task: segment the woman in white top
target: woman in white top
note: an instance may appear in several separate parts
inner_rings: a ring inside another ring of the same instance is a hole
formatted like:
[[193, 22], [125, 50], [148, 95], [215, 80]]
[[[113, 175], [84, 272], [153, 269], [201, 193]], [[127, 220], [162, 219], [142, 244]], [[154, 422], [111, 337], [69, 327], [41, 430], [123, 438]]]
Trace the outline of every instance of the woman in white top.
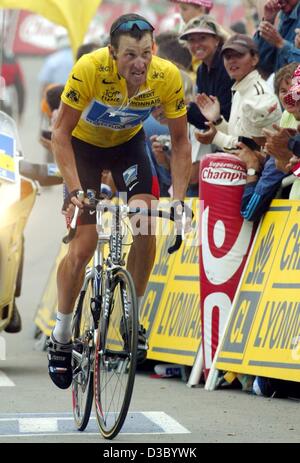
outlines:
[[271, 92], [266, 82], [260, 75], [256, 68], [259, 61], [259, 54], [255, 43], [250, 37], [240, 34], [236, 34], [229, 39], [222, 48], [225, 68], [230, 76], [235, 82], [232, 88], [233, 96], [230, 117], [228, 123], [224, 118], [220, 116], [220, 106], [217, 98], [210, 95], [201, 94], [197, 96], [197, 103], [202, 113], [209, 122], [207, 122], [208, 130], [205, 132], [197, 132], [196, 137], [199, 142], [206, 144], [212, 143], [216, 145], [223, 151], [231, 152], [237, 148], [238, 138], [241, 134], [242, 136], [240, 123], [241, 117], [241, 109], [244, 101], [256, 95], [260, 95]]

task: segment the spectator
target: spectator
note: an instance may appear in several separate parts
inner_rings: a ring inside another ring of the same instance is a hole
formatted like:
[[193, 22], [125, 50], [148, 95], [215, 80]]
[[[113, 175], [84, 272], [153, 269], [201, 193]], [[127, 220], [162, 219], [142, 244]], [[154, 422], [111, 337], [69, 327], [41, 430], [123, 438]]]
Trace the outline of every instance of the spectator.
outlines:
[[56, 119], [57, 115], [58, 107], [59, 109], [61, 95], [64, 89], [64, 85], [56, 84], [50, 84], [45, 90], [45, 95], [41, 103], [41, 108], [42, 112], [47, 118], [47, 129], [41, 130], [40, 137], [40, 144], [50, 152], [52, 152], [51, 147], [51, 136], [52, 128]]
[[199, 108], [204, 116], [209, 122], [206, 123], [208, 130], [203, 133], [197, 132], [196, 136], [199, 141], [206, 144], [212, 143], [216, 145], [223, 151], [231, 152], [236, 149], [238, 138], [241, 134], [241, 121], [242, 107], [243, 103], [246, 99], [250, 99], [256, 95], [263, 95], [267, 93], [271, 93], [269, 88], [256, 69], [259, 61], [259, 56], [257, 47], [255, 43], [252, 39], [245, 35], [236, 34], [227, 41], [222, 48], [222, 52], [225, 68], [231, 79], [235, 80], [232, 90], [233, 94], [232, 105], [228, 123], [221, 115], [219, 99], [213, 96], [199, 95], [197, 101]]
[[178, 4], [181, 16], [184, 22], [184, 23], [188, 23], [192, 19], [199, 16], [209, 13], [213, 6], [213, 0], [170, 0], [174, 3]]
[[[275, 196], [285, 175], [275, 167], [274, 159], [266, 156], [261, 150], [264, 146], [266, 140], [263, 132], [263, 128], [272, 129], [273, 124], [280, 122], [281, 116], [281, 111], [279, 103], [275, 95], [269, 94], [251, 96], [251, 99], [244, 100], [241, 111], [241, 118], [240, 131], [243, 142], [238, 142], [238, 148], [240, 148], [236, 153], [241, 160], [245, 162], [247, 171], [247, 181], [242, 199], [241, 210], [241, 215], [247, 220], [257, 222], [268, 208], [271, 201]], [[256, 148], [250, 145], [249, 141], [256, 143]]]
[[83, 55], [91, 52], [101, 47], [95, 42], [87, 42], [89, 43], [82, 44], [78, 49], [76, 55], [76, 61], [80, 59]]
[[[184, 24], [183, 24], [180, 30], [181, 32], [187, 23], [197, 17], [204, 15], [209, 14], [211, 9], [213, 8], [213, 0], [170, 0], [174, 3], [179, 4], [180, 14]], [[195, 74], [201, 62], [196, 56], [193, 56], [192, 63], [192, 68]], [[221, 26], [219, 26], [221, 32], [224, 37], [229, 38], [229, 33]]]
[[[258, 30], [254, 36], [254, 39], [257, 44], [260, 56], [260, 66], [266, 75], [272, 74], [287, 64], [295, 61], [300, 62], [300, 50], [295, 46], [294, 42], [296, 34], [295, 30], [300, 27], [300, 0], [267, 0], [264, 6], [264, 14]], [[278, 30], [275, 24], [278, 13], [280, 12]]]
[[259, 18], [258, 14], [257, 5], [258, 1], [256, 0], [242, 0], [242, 3], [245, 9], [245, 20], [246, 18], [245, 32], [239, 31], [235, 29], [231, 25], [231, 29], [238, 33], [247, 33], [252, 35], [256, 29], [259, 23]]
[[[212, 17], [205, 15], [189, 21], [179, 39], [186, 41], [191, 52], [198, 60], [202, 62], [197, 71], [197, 90], [199, 94], [212, 95], [218, 98], [220, 103], [220, 113], [228, 120], [231, 108], [231, 89], [233, 82], [226, 71], [221, 54], [221, 49], [225, 40], [217, 24]], [[191, 103], [188, 112], [188, 121], [196, 127], [202, 130], [206, 129], [205, 123], [207, 120], [198, 108], [196, 104]]]
[[[155, 152], [152, 148], [152, 144], [159, 136], [164, 135], [168, 138], [169, 134], [162, 108], [155, 109], [143, 124], [146, 135], [146, 139], [148, 150], [157, 173], [160, 187], [160, 193], [162, 197], [170, 197], [169, 191], [172, 181], [170, 173], [170, 150], [162, 150], [163, 142], [157, 142]], [[156, 37], [157, 55], [164, 59], [168, 59], [178, 66], [180, 70], [183, 79], [185, 96], [190, 95], [191, 100], [194, 89], [193, 83], [187, 71], [191, 68], [191, 55], [189, 51], [178, 39], [178, 34], [175, 32], [166, 32], [160, 34]]]
[[[266, 150], [275, 158], [276, 166], [284, 172], [295, 171], [295, 175], [299, 176], [297, 172], [299, 165], [296, 169], [292, 166], [299, 164], [300, 150], [300, 135], [295, 135], [299, 127], [300, 117], [300, 67], [295, 63], [286, 66], [276, 74], [275, 83], [275, 88], [279, 93], [282, 104], [285, 109], [281, 122], [281, 127], [275, 127], [275, 133], [264, 131], [267, 137]], [[300, 179], [293, 184], [290, 196], [291, 199], [300, 199]]]
[[72, 68], [74, 62], [73, 55], [70, 45], [67, 33], [63, 27], [57, 31], [56, 38], [57, 51], [53, 53], [47, 57], [38, 76], [38, 79], [41, 85], [41, 95], [43, 95], [45, 88], [50, 84], [62, 84], [64, 85]]

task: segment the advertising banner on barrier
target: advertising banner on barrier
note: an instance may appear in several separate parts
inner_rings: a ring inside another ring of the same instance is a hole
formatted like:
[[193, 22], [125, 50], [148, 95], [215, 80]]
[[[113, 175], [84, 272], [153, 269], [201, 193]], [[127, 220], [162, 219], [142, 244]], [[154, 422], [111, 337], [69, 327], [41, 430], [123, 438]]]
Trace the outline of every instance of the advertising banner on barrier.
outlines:
[[244, 221], [240, 213], [241, 200], [246, 180], [245, 165], [236, 156], [222, 153], [205, 155], [201, 162], [200, 175], [200, 196], [203, 203], [203, 210], [201, 221], [200, 270], [201, 304], [203, 343], [203, 353], [206, 376], [210, 368], [221, 337], [225, 328], [233, 298], [242, 273], [253, 237], [253, 223]]
[[[193, 209], [195, 215], [193, 231], [187, 237], [180, 250], [174, 254], [169, 255], [167, 250], [174, 241], [174, 232], [168, 228], [167, 232], [163, 227], [170, 227], [170, 221], [157, 220], [157, 247], [155, 263], [147, 286], [141, 310], [140, 320], [146, 328], [150, 346], [147, 357], [152, 359], [192, 366], [201, 342], [200, 300], [199, 287], [199, 226], [195, 225], [199, 222], [200, 213], [199, 200], [193, 198], [189, 204]], [[66, 252], [67, 247], [63, 244], [51, 273], [35, 318], [35, 323], [42, 331], [49, 337], [55, 324], [57, 306], [56, 289], [56, 273], [59, 263]], [[160, 201], [159, 207], [169, 209], [169, 199]]]
[[170, 256], [166, 251], [175, 239], [172, 231], [169, 236], [157, 237], [157, 253], [154, 267], [147, 287], [141, 314], [142, 323], [150, 334], [149, 341], [150, 348], [148, 354], [148, 359], [154, 359], [186, 365], [193, 365], [195, 356], [201, 342], [200, 300], [199, 287], [199, 229], [197, 225], [200, 215], [199, 200], [193, 199], [191, 203], [195, 216], [194, 223], [195, 227], [178, 252]]
[[264, 218], [244, 273], [240, 288], [234, 302], [230, 319], [217, 361], [216, 368], [242, 373], [296, 381], [300, 381], [300, 304], [299, 299], [300, 281], [299, 277], [300, 263], [300, 225], [299, 221], [300, 205], [299, 201], [274, 200]]

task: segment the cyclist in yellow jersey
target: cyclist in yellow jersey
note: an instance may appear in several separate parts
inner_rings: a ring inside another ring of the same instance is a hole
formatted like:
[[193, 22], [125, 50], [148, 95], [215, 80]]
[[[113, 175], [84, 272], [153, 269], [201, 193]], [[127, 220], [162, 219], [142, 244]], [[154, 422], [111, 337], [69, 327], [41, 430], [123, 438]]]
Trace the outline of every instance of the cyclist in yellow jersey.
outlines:
[[[174, 197], [174, 207], [183, 201], [190, 176], [191, 166], [191, 149], [187, 134], [187, 125], [183, 86], [179, 70], [171, 63], [153, 55], [153, 27], [144, 17], [134, 14], [120, 16], [111, 26], [109, 46], [83, 56], [73, 67], [62, 95], [62, 101], [52, 135], [52, 149], [68, 191], [64, 206], [68, 215], [75, 204], [82, 208], [82, 201], [78, 199], [77, 192], [91, 188], [99, 191], [100, 172], [104, 169], [110, 169], [118, 191], [127, 193], [128, 202], [133, 206], [141, 200], [150, 208], [152, 201], [159, 197], [158, 183], [147, 154], [142, 124], [154, 107], [162, 106], [168, 121], [172, 146], [171, 168]], [[68, 253], [59, 266], [57, 278], [58, 290], [58, 311], [56, 325], [52, 333], [48, 347], [49, 373], [53, 382], [60, 388], [68, 388], [72, 381], [71, 358], [71, 321], [73, 307], [81, 286], [85, 267], [93, 254], [96, 243], [95, 217], [83, 212], [75, 238], [70, 243]], [[150, 234], [135, 234], [128, 258], [128, 268], [133, 278], [140, 304], [155, 259], [155, 236]], [[146, 344], [145, 332], [141, 326], [139, 343]]]

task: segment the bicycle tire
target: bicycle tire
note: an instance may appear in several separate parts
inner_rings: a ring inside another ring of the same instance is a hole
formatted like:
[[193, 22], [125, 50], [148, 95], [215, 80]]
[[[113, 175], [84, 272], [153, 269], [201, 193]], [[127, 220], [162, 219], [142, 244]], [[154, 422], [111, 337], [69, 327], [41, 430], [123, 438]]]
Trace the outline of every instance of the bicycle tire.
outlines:
[[95, 352], [94, 379], [94, 396], [97, 420], [102, 436], [107, 439], [113, 439], [120, 431], [126, 418], [130, 403], [134, 384], [137, 359], [138, 319], [138, 304], [134, 284], [131, 276], [126, 269], [118, 268], [114, 269], [109, 294], [109, 311], [102, 309], [100, 319]]
[[[73, 371], [72, 392], [72, 402], [74, 419], [76, 426], [79, 431], [84, 431], [89, 421], [93, 402], [93, 374], [92, 367], [94, 323], [90, 307], [90, 302], [92, 295], [93, 280], [91, 280], [86, 291], [81, 291], [74, 316], [73, 323], [73, 338], [74, 348], [72, 354], [72, 367]], [[78, 359], [81, 353], [81, 365]]]

